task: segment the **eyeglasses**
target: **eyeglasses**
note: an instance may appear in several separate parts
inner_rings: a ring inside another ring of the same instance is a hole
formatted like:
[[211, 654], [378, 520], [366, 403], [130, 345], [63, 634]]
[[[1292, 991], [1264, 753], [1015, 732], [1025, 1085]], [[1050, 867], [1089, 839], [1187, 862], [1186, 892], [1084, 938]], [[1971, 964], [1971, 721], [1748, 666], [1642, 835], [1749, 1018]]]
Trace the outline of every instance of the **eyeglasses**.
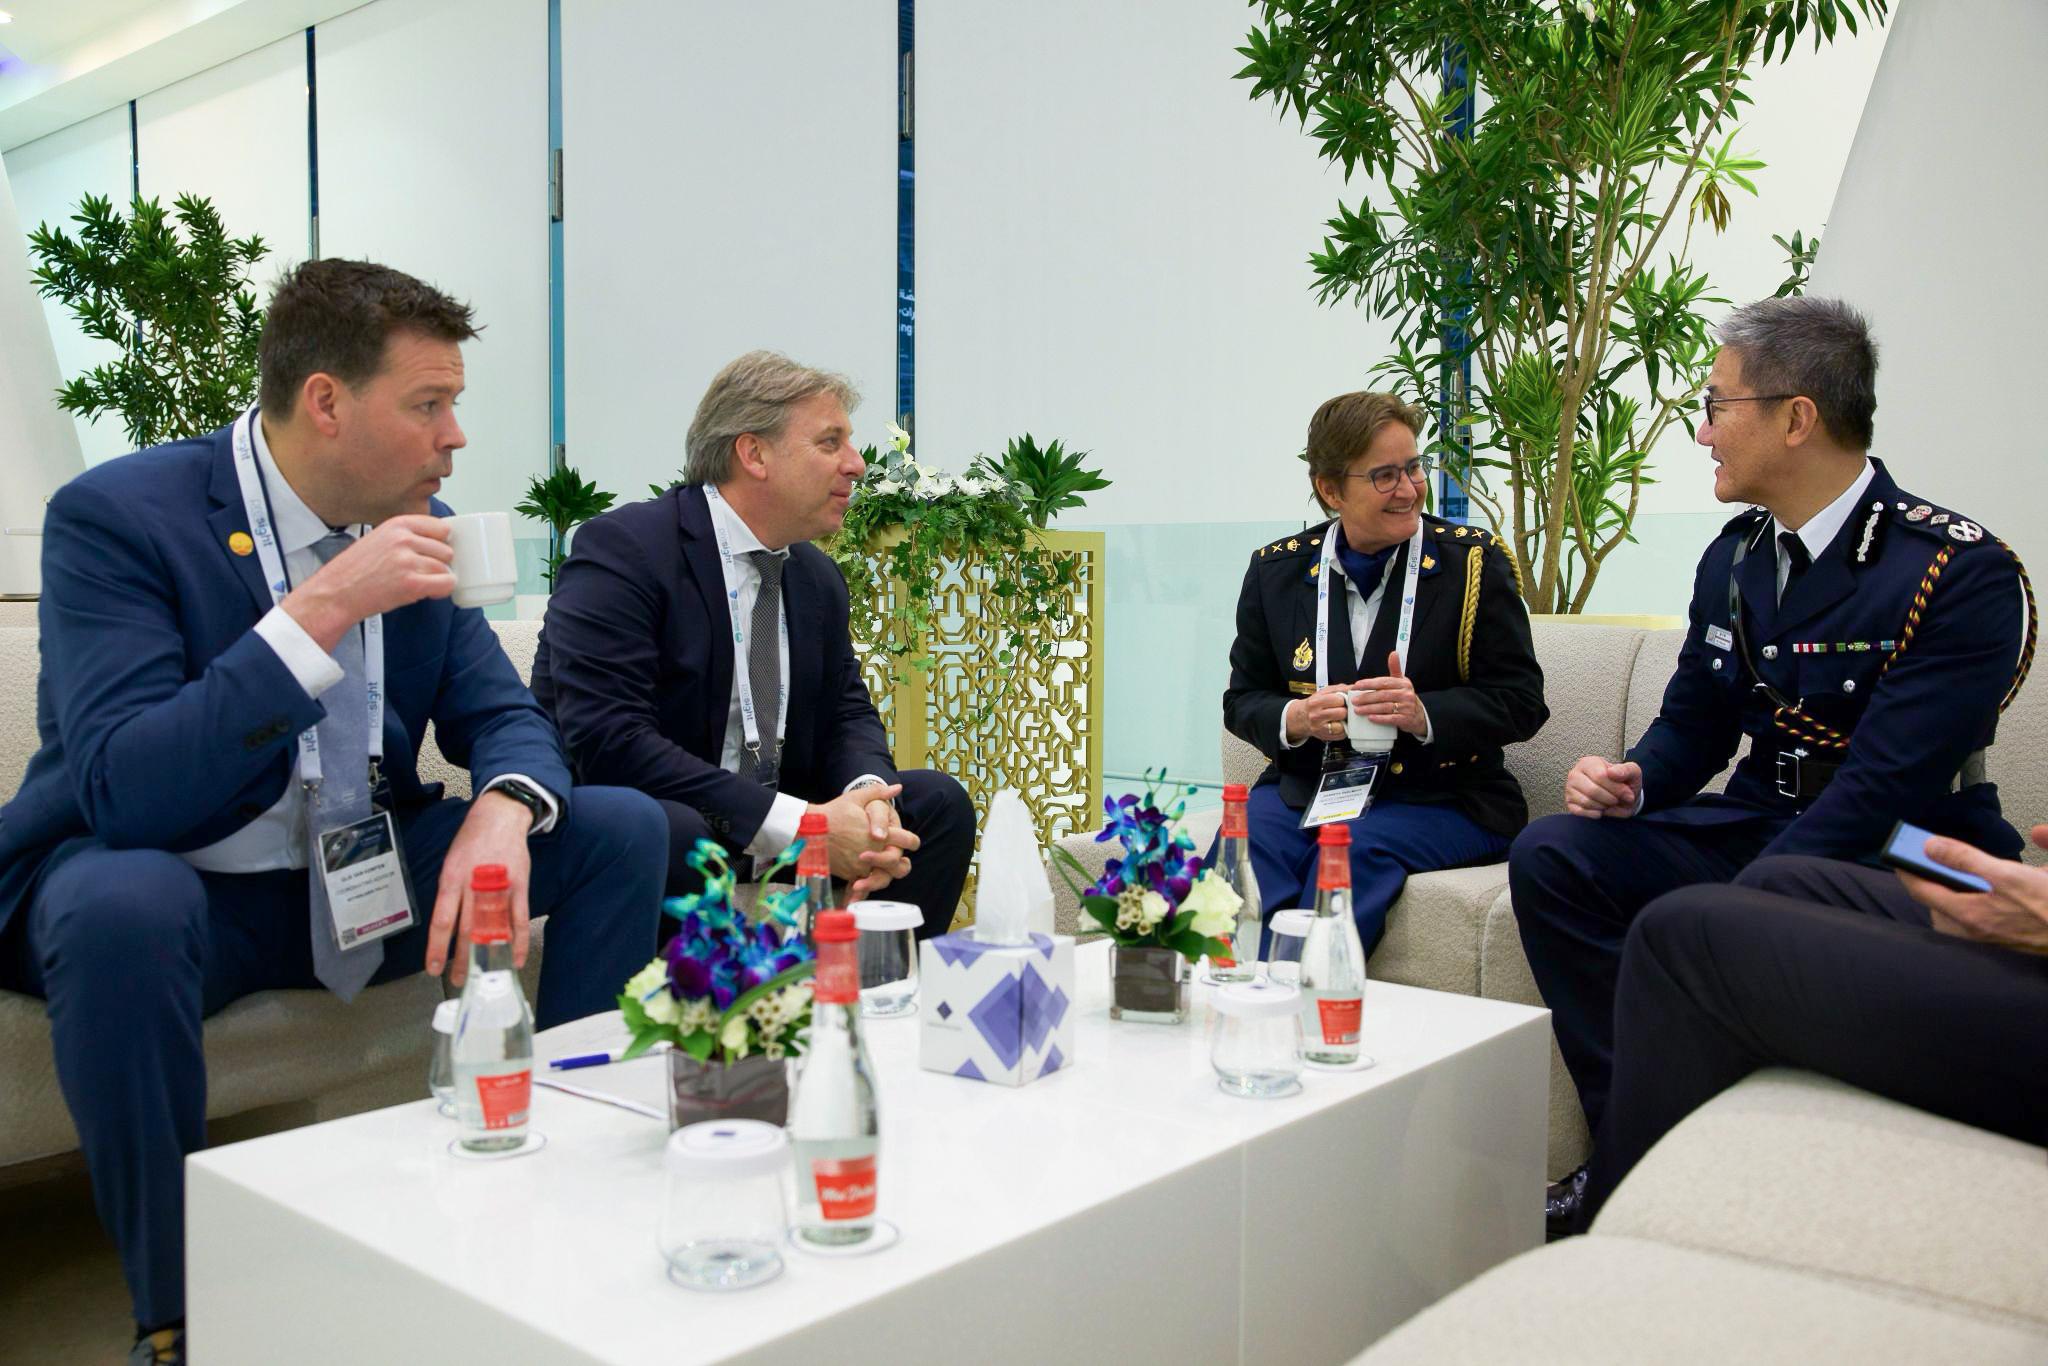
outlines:
[[1794, 394], [1758, 395], [1735, 397], [1721, 397], [1702, 394], [1700, 402], [1706, 424], [1710, 426], [1715, 424], [1717, 407], [1734, 403], [1765, 401], [1778, 401], [1798, 397]]
[[1382, 494], [1391, 492], [1404, 475], [1412, 483], [1424, 483], [1438, 462], [1430, 458], [1417, 458], [1401, 466], [1382, 466], [1369, 471], [1344, 473], [1340, 477], [1344, 479], [1356, 478], [1369, 479], [1374, 490]]

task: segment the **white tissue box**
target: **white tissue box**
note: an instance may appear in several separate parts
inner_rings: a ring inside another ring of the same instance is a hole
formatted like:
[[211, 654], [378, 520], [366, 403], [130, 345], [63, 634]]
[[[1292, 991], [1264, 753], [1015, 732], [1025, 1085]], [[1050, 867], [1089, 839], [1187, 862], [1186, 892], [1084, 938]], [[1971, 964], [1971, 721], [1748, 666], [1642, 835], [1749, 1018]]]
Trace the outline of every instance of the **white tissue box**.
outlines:
[[1027, 945], [999, 946], [980, 942], [970, 930], [937, 937], [922, 944], [920, 970], [920, 1062], [927, 1069], [1016, 1087], [1072, 1065], [1076, 1003], [1073, 938], [1033, 934]]

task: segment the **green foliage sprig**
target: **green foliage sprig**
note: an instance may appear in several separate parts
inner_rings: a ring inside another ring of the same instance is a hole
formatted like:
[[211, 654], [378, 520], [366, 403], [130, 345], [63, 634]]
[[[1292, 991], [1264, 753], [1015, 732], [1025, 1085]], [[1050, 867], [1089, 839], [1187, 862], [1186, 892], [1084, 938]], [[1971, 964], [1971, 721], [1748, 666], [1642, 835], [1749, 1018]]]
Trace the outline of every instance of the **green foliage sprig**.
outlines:
[[979, 456], [969, 472], [1003, 478], [1018, 492], [1026, 514], [1034, 526], [1043, 529], [1056, 514], [1086, 505], [1083, 494], [1109, 487], [1112, 482], [1084, 464], [1090, 453], [1086, 451], [1067, 452], [1057, 439], [1041, 450], [1029, 432], [1009, 442], [1001, 459]]
[[[852, 630], [857, 643], [889, 656], [894, 677], [903, 682], [908, 668], [928, 673], [933, 662], [928, 649], [934, 606], [948, 571], [967, 555], [980, 555], [994, 576], [981, 594], [980, 613], [995, 624], [1001, 641], [995, 660], [999, 679], [1009, 677], [1022, 650], [1048, 657], [1056, 629], [1063, 623], [1079, 571], [1079, 556], [1051, 550], [1032, 534], [1038, 528], [1026, 506], [1030, 493], [979, 459], [965, 476], [953, 476], [918, 463], [911, 455], [909, 434], [892, 425], [890, 448], [862, 452], [867, 464], [840, 532], [820, 545], [843, 571], [854, 604], [883, 602], [887, 579], [899, 579], [905, 588], [887, 613], [854, 610]], [[1039, 493], [1039, 506], [1079, 506], [1082, 485]], [[981, 715], [988, 714], [997, 693], [982, 699]]]
[[525, 500], [516, 507], [518, 514], [547, 523], [555, 534], [543, 568], [543, 576], [552, 592], [561, 565], [566, 556], [567, 535], [574, 527], [607, 510], [614, 502], [615, 495], [598, 489], [593, 481], [584, 481], [572, 467], [565, 465], [543, 478], [535, 477], [530, 480]]
[[169, 212], [155, 199], [135, 198], [128, 218], [117, 213], [107, 197], [86, 195], [72, 219], [78, 235], [42, 223], [29, 236], [34, 282], [41, 296], [60, 302], [77, 318], [85, 335], [120, 347], [122, 355], [70, 380], [56, 394], [61, 409], [89, 419], [116, 412], [136, 448], [206, 434], [230, 423], [256, 400], [261, 316], [250, 282], [250, 269], [269, 252], [259, 236], [231, 239], [208, 198], [181, 194]]
[[1796, 229], [1790, 239], [1774, 234], [1772, 240], [1785, 252], [1789, 273], [1788, 278], [1776, 289], [1774, 297], [1795, 297], [1803, 295], [1820, 245], [1820, 237], [1818, 233], [1809, 239]]
[[[1396, 328], [1397, 352], [1374, 368], [1414, 392], [1432, 392], [1473, 362], [1472, 387], [1436, 433], [1430, 447], [1527, 567], [1528, 604], [1534, 612], [1581, 611], [1604, 560], [1630, 533], [1651, 450], [1673, 423], [1685, 423], [1713, 359], [1713, 343], [1699, 309], [1726, 302], [1687, 260], [1693, 227], [1728, 228], [1731, 190], [1753, 193], [1758, 160], [1736, 153], [1730, 124], [1746, 102], [1749, 76], [1810, 33], [1815, 48], [1865, 17], [1882, 22], [1891, 0], [1566, 0], [1545, 4], [1419, 0], [1250, 0], [1259, 17], [1240, 52], [1253, 95], [1296, 117], [1327, 160], [1370, 182], [1356, 207], [1339, 203], [1310, 262], [1325, 304], [1349, 299]], [[1463, 65], [1471, 84], [1446, 83], [1446, 65]]]

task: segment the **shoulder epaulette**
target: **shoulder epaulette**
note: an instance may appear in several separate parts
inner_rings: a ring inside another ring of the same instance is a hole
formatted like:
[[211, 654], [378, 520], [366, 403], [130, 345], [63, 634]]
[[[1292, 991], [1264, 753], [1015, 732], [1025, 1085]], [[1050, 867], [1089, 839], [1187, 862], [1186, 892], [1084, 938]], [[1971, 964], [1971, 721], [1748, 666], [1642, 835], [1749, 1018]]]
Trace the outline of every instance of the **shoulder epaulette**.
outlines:
[[1254, 551], [1254, 562], [1279, 558], [1297, 557], [1306, 554], [1320, 556], [1324, 531], [1320, 526], [1283, 537]]
[[1768, 520], [1770, 516], [1768, 510], [1760, 506], [1750, 506], [1731, 518], [1721, 529], [1721, 534], [1753, 531], [1764, 521]]
[[1980, 523], [1950, 511], [1917, 499], [1909, 494], [1903, 494], [1893, 502], [1890, 519], [1895, 523], [1927, 536], [1963, 547], [1996, 540]]

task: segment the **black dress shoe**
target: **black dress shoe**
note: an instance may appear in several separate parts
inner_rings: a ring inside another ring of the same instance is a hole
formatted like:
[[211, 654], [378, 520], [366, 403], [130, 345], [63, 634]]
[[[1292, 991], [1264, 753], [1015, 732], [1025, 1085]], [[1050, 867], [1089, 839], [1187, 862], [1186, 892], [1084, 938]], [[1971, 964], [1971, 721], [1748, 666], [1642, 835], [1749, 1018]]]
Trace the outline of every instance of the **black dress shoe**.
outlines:
[[1582, 1164], [1562, 1179], [1547, 1188], [1545, 1206], [1546, 1242], [1552, 1242], [1579, 1233], [1578, 1218], [1583, 1204], [1588, 1168]]

